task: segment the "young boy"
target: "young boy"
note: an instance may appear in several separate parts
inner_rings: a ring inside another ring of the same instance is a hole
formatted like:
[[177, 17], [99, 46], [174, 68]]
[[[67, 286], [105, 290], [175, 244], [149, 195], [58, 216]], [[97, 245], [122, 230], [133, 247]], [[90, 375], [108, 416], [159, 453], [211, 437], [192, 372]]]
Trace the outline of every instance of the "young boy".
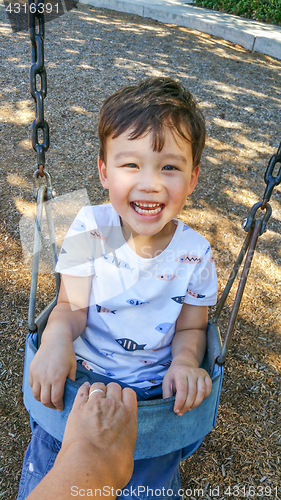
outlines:
[[[63, 394], [66, 377], [75, 380], [77, 362], [102, 382], [110, 379], [130, 386], [135, 389], [140, 399], [162, 394], [165, 399], [175, 394], [174, 410], [179, 416], [195, 407], [210, 394], [212, 382], [206, 371], [200, 367], [205, 350], [208, 306], [216, 303], [217, 285], [215, 268], [209, 243], [201, 236], [176, 218], [197, 183], [201, 155], [205, 141], [205, 126], [204, 119], [191, 94], [171, 78], [150, 78], [136, 85], [123, 88], [108, 98], [101, 109], [99, 126], [100, 154], [98, 161], [99, 176], [103, 187], [109, 190], [111, 204], [83, 208], [72, 225], [63, 244], [57, 268], [62, 278], [58, 302], [51, 315], [43, 335], [41, 345], [31, 365], [29, 378], [35, 398], [50, 408], [63, 409]], [[174, 498], [178, 498], [179, 478], [178, 467], [181, 457], [178, 452], [157, 459], [139, 460], [130, 484], [173, 489]]]

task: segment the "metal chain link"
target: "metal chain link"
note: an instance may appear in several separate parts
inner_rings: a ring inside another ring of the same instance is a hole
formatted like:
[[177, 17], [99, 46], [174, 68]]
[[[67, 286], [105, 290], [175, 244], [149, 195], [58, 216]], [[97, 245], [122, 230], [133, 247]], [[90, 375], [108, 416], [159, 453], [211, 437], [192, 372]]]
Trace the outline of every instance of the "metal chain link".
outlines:
[[280, 144], [276, 154], [273, 155], [270, 160], [264, 177], [265, 182], [267, 185], [267, 187], [264, 194], [263, 200], [263, 204], [261, 208], [265, 208], [266, 203], [269, 201], [273, 190], [275, 186], [279, 185], [281, 181], [281, 165], [280, 167], [277, 176], [272, 175], [275, 167], [277, 163], [281, 163], [281, 141]]
[[[28, 0], [29, 6], [29, 34], [31, 42], [31, 56], [32, 64], [30, 70], [30, 91], [35, 103], [35, 115], [36, 117], [32, 124], [32, 144], [33, 148], [37, 153], [37, 158], [40, 176], [44, 176], [45, 154], [49, 147], [49, 127], [47, 122], [44, 118], [44, 99], [47, 94], [47, 80], [46, 71], [44, 65], [44, 37], [45, 33], [44, 14], [44, 9], [42, 9], [42, 4], [45, 0], [37, 0], [36, 4], [33, 0]], [[38, 135], [40, 129], [43, 133], [43, 139], [40, 143]], [[40, 78], [40, 89], [37, 89], [37, 83], [36, 78], [38, 74]], [[39, 3], [41, 5], [41, 9], [37, 7]]]
[[242, 227], [247, 233], [253, 225], [255, 218], [257, 212], [259, 208], [266, 211], [263, 217], [260, 231], [260, 235], [266, 231], [266, 226], [269, 219], [272, 213], [272, 209], [269, 203], [268, 203], [272, 194], [274, 187], [278, 186], [281, 182], [281, 165], [277, 174], [275, 177], [273, 174], [275, 168], [278, 163], [281, 164], [281, 141], [277, 151], [277, 153], [273, 155], [269, 161], [264, 177], [264, 180], [266, 184], [266, 188], [263, 196], [263, 200], [253, 205], [249, 212], [248, 216], [242, 223]]

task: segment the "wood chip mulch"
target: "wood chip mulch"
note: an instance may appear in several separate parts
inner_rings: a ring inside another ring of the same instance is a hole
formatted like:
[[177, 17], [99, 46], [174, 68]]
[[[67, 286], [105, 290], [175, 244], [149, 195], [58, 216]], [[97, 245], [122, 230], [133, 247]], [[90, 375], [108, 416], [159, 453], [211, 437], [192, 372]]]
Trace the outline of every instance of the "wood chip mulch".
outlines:
[[[99, 183], [96, 166], [98, 143], [96, 130], [99, 108], [105, 97], [121, 86], [148, 75], [169, 75], [179, 80], [193, 92], [206, 116], [208, 135], [198, 186], [182, 211], [181, 218], [211, 241], [217, 268], [221, 292], [246, 234], [240, 226], [250, 207], [262, 197], [265, 187], [263, 176], [268, 161], [281, 140], [281, 62], [243, 49], [239, 46], [192, 30], [120, 13], [79, 4], [77, 8], [46, 25], [45, 57], [48, 75], [48, 93], [45, 106], [45, 116], [50, 126], [51, 146], [47, 154], [46, 169], [52, 173], [54, 188], [61, 195], [85, 188], [92, 204], [105, 202], [106, 196]], [[266, 233], [260, 238], [239, 314], [233, 343], [227, 360], [217, 424], [196, 453], [181, 464], [182, 483], [186, 498], [264, 498], [281, 498], [280, 465], [281, 437], [280, 422], [281, 386], [280, 326], [281, 296], [281, 241], [280, 232], [281, 210], [281, 186], [273, 192], [271, 202], [273, 213]], [[30, 42], [27, 32], [12, 33], [2, 5], [0, 9], [0, 28], [2, 69], [0, 77], [0, 117], [1, 147], [0, 151], [2, 290], [0, 328], [0, 498], [15, 499], [19, 480], [23, 455], [30, 438], [29, 417], [23, 405], [21, 391], [30, 281], [30, 270], [26, 267], [22, 251], [19, 229], [20, 219], [34, 206], [32, 176], [36, 168], [36, 156], [30, 145], [30, 125], [34, 115], [34, 105], [29, 93]], [[40, 275], [39, 311], [54, 296], [54, 283], [47, 273]], [[221, 330], [224, 334], [231, 305], [230, 300], [223, 314]]]

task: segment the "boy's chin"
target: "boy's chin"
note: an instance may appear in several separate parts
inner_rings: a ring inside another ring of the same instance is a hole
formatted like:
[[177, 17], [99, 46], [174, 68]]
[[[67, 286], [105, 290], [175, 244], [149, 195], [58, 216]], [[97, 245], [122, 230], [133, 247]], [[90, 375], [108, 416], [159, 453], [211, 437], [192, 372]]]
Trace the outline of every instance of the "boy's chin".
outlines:
[[169, 235], [174, 233], [172, 221], [170, 221], [166, 223], [157, 227], [153, 227], [153, 225], [150, 226], [152, 227], [142, 227], [141, 223], [140, 225], [130, 229], [131, 233], [132, 236], [135, 237], [140, 236], [145, 238], [162, 237], [169, 236]]

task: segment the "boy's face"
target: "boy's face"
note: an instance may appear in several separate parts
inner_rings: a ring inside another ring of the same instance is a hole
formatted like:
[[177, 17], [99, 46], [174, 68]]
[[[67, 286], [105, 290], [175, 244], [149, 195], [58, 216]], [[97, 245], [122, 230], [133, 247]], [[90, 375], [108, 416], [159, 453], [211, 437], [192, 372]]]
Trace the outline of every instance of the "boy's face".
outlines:
[[133, 236], [138, 235], [152, 236], [164, 234], [166, 225], [179, 214], [186, 201], [187, 196], [192, 193], [196, 185], [199, 172], [199, 166], [192, 170], [193, 164], [191, 143], [174, 133], [166, 126], [164, 147], [161, 152], [153, 151], [152, 144], [152, 136], [151, 132], [133, 140], [129, 139], [130, 130], [125, 132], [116, 138], [109, 137], [106, 144], [106, 159], [104, 163], [100, 158], [98, 164], [100, 179], [103, 187], [109, 190], [110, 200], [114, 208], [121, 218], [124, 226], [131, 231]]

